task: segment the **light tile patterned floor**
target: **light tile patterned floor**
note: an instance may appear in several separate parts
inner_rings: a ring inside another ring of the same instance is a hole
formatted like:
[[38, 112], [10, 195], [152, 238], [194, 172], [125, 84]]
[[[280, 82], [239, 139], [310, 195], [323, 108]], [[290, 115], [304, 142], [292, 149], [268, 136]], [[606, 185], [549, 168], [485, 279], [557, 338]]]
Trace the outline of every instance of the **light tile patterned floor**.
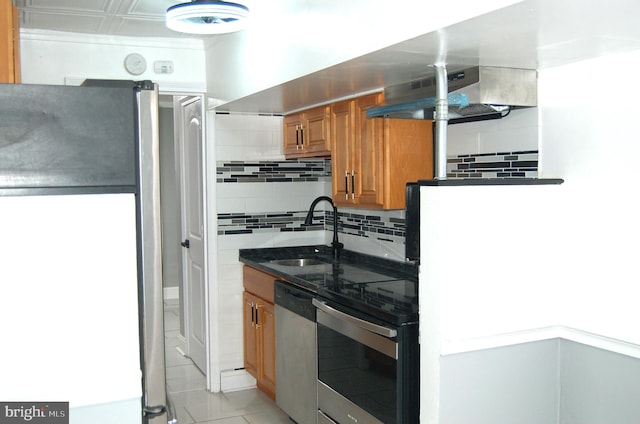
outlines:
[[170, 396], [173, 400], [176, 410], [179, 424], [289, 424], [293, 422], [275, 404], [272, 400], [261, 392], [255, 389], [226, 393], [212, 393], [207, 391], [205, 387], [205, 377], [189, 358], [182, 356], [176, 348], [179, 344], [179, 315], [178, 300], [165, 300], [165, 345], [166, 349], [167, 381]]

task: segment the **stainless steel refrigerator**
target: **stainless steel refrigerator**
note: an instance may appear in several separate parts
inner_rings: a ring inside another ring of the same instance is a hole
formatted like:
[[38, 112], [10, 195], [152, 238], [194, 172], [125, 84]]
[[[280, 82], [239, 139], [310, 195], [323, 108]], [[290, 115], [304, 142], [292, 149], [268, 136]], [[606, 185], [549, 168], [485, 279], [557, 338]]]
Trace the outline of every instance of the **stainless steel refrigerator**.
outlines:
[[68, 402], [70, 423], [153, 423], [176, 422], [166, 391], [162, 284], [158, 118], [158, 87], [152, 82], [87, 80], [82, 87], [0, 84], [0, 322], [4, 342], [0, 354], [0, 402]]

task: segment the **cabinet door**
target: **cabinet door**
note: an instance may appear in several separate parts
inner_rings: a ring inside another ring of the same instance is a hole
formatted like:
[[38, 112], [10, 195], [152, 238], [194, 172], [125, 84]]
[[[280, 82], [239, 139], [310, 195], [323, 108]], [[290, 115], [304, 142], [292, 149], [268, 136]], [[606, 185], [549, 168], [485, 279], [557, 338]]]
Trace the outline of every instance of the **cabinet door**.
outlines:
[[2, 0], [0, 3], [0, 83], [20, 83], [19, 58], [19, 40], [18, 15], [17, 10], [12, 1]]
[[266, 394], [275, 399], [276, 382], [275, 369], [275, 324], [274, 305], [266, 302], [261, 302], [258, 309], [258, 323], [257, 327], [260, 341], [259, 343], [261, 352], [260, 359], [260, 368], [258, 385]]
[[357, 126], [354, 146], [355, 146], [354, 164], [355, 174], [353, 179], [356, 203], [364, 207], [379, 208], [383, 206], [384, 170], [384, 135], [383, 126], [384, 120], [380, 118], [367, 119], [366, 110], [379, 104], [381, 96], [377, 94], [372, 94], [357, 99], [355, 107]]
[[329, 105], [304, 111], [304, 115], [302, 131], [302, 136], [305, 156], [318, 156], [331, 155], [331, 147], [330, 126], [331, 118]]
[[284, 153], [286, 157], [299, 157], [302, 153], [300, 149], [302, 148], [300, 131], [302, 126], [302, 118], [301, 114], [295, 114], [291, 115], [284, 116]]
[[432, 122], [427, 120], [367, 118], [365, 113], [369, 108], [383, 104], [383, 93], [376, 93], [351, 100], [335, 103], [331, 110], [332, 170], [333, 200], [337, 206], [358, 207], [373, 209], [403, 209], [405, 205], [405, 186], [407, 182], [433, 178]]
[[332, 154], [332, 174], [333, 200], [336, 205], [341, 206], [349, 206], [354, 204], [354, 193], [351, 189], [352, 187], [352, 181], [351, 174], [354, 170], [352, 158], [354, 136], [353, 101], [344, 101], [332, 105], [331, 112], [331, 136], [333, 141]]
[[248, 372], [257, 379], [258, 377], [258, 355], [257, 340], [255, 324], [256, 309], [257, 303], [257, 298], [245, 291], [243, 295], [244, 313], [243, 311], [244, 333], [244, 365], [247, 372]]
[[385, 209], [403, 209], [406, 205], [406, 183], [421, 180], [433, 179], [433, 122], [429, 120], [395, 119], [384, 120], [384, 155], [385, 159], [384, 204]]

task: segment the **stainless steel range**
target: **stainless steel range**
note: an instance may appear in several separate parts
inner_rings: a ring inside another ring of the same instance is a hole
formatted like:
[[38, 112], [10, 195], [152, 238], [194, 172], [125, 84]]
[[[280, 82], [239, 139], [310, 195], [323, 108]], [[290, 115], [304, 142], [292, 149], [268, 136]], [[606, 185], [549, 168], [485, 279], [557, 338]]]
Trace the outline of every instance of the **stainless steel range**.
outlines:
[[417, 282], [408, 280], [376, 281], [375, 275], [362, 276], [370, 282], [348, 281], [338, 275], [328, 280], [318, 290], [318, 298], [313, 300], [317, 311], [318, 384], [318, 423], [419, 423], [419, 363]]
[[[324, 246], [300, 246], [280, 248], [246, 249], [240, 251], [241, 261], [283, 279], [292, 285], [313, 293], [316, 316], [315, 334], [317, 351], [317, 382], [315, 373], [312, 378], [317, 384], [317, 417], [295, 418], [294, 408], [282, 405], [294, 420], [301, 422], [336, 423], [419, 423], [419, 370], [417, 268], [415, 263], [399, 262], [347, 250], [343, 250], [337, 261], [331, 254], [331, 248]], [[297, 345], [301, 336], [288, 337], [288, 341]], [[296, 365], [292, 375], [305, 379]], [[285, 364], [295, 364], [311, 360], [280, 361]], [[291, 352], [297, 348], [286, 345], [283, 352]], [[281, 378], [277, 375], [277, 387], [282, 385]], [[277, 393], [276, 398], [280, 404], [284, 399]], [[290, 336], [294, 334], [293, 330], [284, 331]], [[313, 344], [307, 341], [300, 343], [305, 346]], [[295, 389], [298, 394], [307, 390]], [[297, 331], [300, 324], [293, 324]]]

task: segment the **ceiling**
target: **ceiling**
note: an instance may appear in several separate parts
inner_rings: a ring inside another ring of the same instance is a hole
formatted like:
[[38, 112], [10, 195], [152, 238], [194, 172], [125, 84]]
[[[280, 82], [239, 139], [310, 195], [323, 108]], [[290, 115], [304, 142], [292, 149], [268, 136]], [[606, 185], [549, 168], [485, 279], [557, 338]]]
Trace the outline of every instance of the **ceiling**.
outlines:
[[[445, 62], [449, 70], [479, 65], [543, 70], [609, 54], [620, 53], [640, 49], [640, 26], [635, 18], [640, 11], [637, 0], [591, 0], [588, 4], [581, 0], [526, 0], [500, 9], [459, 22], [352, 59], [222, 105], [218, 110], [264, 113], [290, 112], [351, 94], [361, 94], [384, 87], [416, 80], [436, 74], [432, 64]], [[611, 70], [615, 73], [626, 73], [626, 70]]]
[[166, 29], [164, 21], [164, 15], [167, 8], [181, 2], [180, 0], [84, 0], [80, 1], [68, 0], [15, 0], [20, 12], [20, 28], [51, 30], [94, 34], [128, 36], [161, 37], [184, 37], [185, 35]]
[[[637, 23], [638, 9], [637, 0], [521, 0], [502, 0], [507, 6], [489, 13], [470, 9], [479, 2], [472, 1], [442, 9], [456, 14], [443, 28], [425, 33], [419, 29], [448, 19], [425, 14], [437, 4], [434, 0], [404, 0], [414, 13], [405, 16], [401, 26], [392, 26], [396, 21], [388, 21], [386, 10], [389, 1], [357, 0], [239, 0], [270, 25], [251, 29], [246, 36], [228, 37], [215, 42], [214, 48], [225, 45], [223, 55], [230, 64], [225, 72], [213, 75], [209, 90], [220, 99], [228, 99], [218, 110], [266, 113], [284, 113], [339, 98], [362, 93], [427, 75], [433, 62], [445, 60], [448, 65], [486, 65], [543, 69], [607, 54], [640, 49], [640, 27]], [[29, 30], [48, 30], [113, 36], [181, 38], [194, 36], [169, 31], [164, 25], [164, 13], [168, 7], [188, 0], [14, 0], [20, 11], [21, 28]], [[257, 77], [262, 80], [268, 67], [257, 68], [250, 73], [239, 73], [245, 59], [266, 51], [273, 62], [276, 45], [296, 48], [289, 57], [276, 56], [279, 65], [272, 81], [246, 89], [240, 87], [232, 92], [224, 92], [238, 81], [243, 83]], [[274, 19], [287, 15], [287, 24], [298, 23], [305, 32], [279, 33], [273, 25]], [[329, 37], [332, 33], [356, 35], [341, 43]], [[240, 43], [248, 39], [263, 41], [252, 50]], [[314, 66], [304, 68], [304, 61], [314, 62]], [[290, 68], [300, 72], [285, 73]], [[331, 55], [344, 52], [339, 58]], [[307, 30], [315, 26], [315, 32]]]

